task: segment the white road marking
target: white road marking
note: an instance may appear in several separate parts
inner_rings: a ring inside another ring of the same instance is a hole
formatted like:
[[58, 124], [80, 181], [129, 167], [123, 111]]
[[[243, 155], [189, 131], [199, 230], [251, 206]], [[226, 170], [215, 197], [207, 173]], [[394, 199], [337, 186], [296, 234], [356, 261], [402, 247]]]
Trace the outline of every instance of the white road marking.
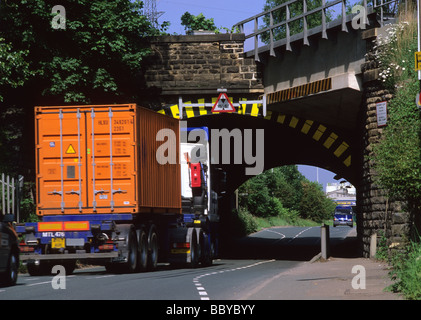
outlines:
[[266, 229], [262, 231], [264, 231], [274, 233], [279, 235], [282, 237], [278, 240], [281, 240], [285, 238], [287, 236], [284, 234], [270, 229]]
[[314, 227], [309, 227], [303, 230], [297, 234], [292, 238], [288, 241], [288, 243], [293, 241], [294, 240], [302, 234], [307, 231], [313, 228]]
[[248, 268], [254, 267], [261, 264], [277, 261], [274, 259], [271, 260], [268, 260], [262, 261], [249, 265], [226, 270], [221, 270], [221, 271], [203, 274], [198, 276], [193, 279], [193, 283], [194, 283], [198, 292], [201, 297], [201, 300], [210, 300], [207, 293], [204, 288], [199, 281], [199, 279], [209, 276], [223, 273], [236, 271]]
[[33, 286], [45, 284], [50, 284], [52, 283], [51, 279], [50, 281], [48, 281], [36, 283], [27, 284], [26, 286]]

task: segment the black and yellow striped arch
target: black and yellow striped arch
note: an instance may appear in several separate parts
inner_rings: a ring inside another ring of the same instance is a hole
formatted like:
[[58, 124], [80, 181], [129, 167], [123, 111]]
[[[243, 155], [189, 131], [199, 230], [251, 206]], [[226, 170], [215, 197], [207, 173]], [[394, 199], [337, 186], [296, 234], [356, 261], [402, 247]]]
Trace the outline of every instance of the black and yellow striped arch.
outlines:
[[306, 120], [290, 115], [286, 115], [278, 112], [268, 111], [265, 119], [279, 123], [280, 125], [284, 125], [296, 130], [300, 131], [300, 133], [308, 136], [316, 142], [322, 145], [322, 147], [332, 152], [334, 156], [340, 160], [346, 167], [350, 167], [352, 163], [351, 147], [349, 143], [344, 140], [336, 133], [324, 125], [312, 120]]
[[[264, 119], [275, 122], [281, 125], [287, 126], [292, 129], [298, 130], [300, 133], [308, 136], [323, 147], [333, 153], [333, 155], [347, 167], [351, 167], [352, 161], [351, 148], [349, 143], [343, 139], [336, 133], [324, 125], [315, 121], [311, 120], [302, 119], [292, 115], [288, 115], [273, 111], [268, 111], [266, 116]], [[240, 106], [236, 109], [236, 113], [242, 115], [250, 116], [258, 118], [263, 118], [263, 109], [261, 105], [257, 104], [241, 104], [241, 101], [246, 101], [246, 99], [240, 99]], [[187, 106], [183, 110], [183, 119], [209, 115], [213, 115], [210, 108], [201, 107], [195, 108]], [[178, 105], [171, 105], [157, 112], [179, 119], [179, 109]], [[199, 99], [196, 103], [204, 104], [204, 99]], [[216, 103], [216, 97], [211, 102]], [[187, 105], [192, 102], [186, 102], [183, 104]]]
[[[241, 104], [241, 101], [248, 101], [244, 98], [240, 98], [238, 102], [240, 106], [236, 108], [236, 114], [246, 115], [254, 117], [263, 117], [263, 111], [262, 104]], [[217, 114], [211, 112], [212, 108], [203, 106], [195, 107], [187, 106], [193, 102], [190, 101], [182, 103], [186, 106], [183, 109], [183, 119]], [[176, 118], [180, 118], [178, 105], [173, 105], [163, 108], [157, 112]], [[206, 99], [198, 99], [197, 102], [199, 104], [204, 104]], [[212, 98], [212, 104], [216, 103], [217, 98]], [[230, 100], [233, 101], [233, 97], [229, 97]]]

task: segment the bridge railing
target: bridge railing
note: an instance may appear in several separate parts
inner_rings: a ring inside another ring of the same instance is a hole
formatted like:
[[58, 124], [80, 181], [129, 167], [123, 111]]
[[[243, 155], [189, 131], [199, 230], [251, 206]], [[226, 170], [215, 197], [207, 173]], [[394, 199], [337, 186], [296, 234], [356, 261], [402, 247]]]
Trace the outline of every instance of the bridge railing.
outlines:
[[373, 0], [374, 8], [378, 12], [380, 16], [379, 23], [382, 25], [386, 24], [390, 20], [394, 21], [399, 11], [400, 10], [405, 12], [405, 15], [409, 10], [408, 6], [408, 2], [412, 0]]
[[[292, 35], [296, 38], [302, 38], [304, 45], [309, 45], [309, 41], [308, 37], [312, 34], [321, 33], [323, 38], [327, 39], [327, 28], [341, 24], [341, 31], [347, 31], [347, 27], [346, 23], [350, 20], [347, 16], [347, 0], [335, 0], [331, 1], [321, 0], [321, 5], [314, 7], [309, 7], [310, 1], [304, 0], [291, 0], [242, 21], [234, 25], [240, 32], [246, 34], [246, 40], [254, 37], [254, 55], [256, 60], [259, 60], [259, 44], [263, 41], [268, 48], [271, 56], [275, 56], [275, 46], [286, 44], [286, 50], [291, 51]], [[330, 10], [337, 9], [340, 5], [340, 12], [335, 12], [340, 16], [333, 21]], [[250, 22], [254, 23], [254, 30], [250, 33], [246, 32], [245, 25]], [[366, 12], [368, 12], [368, 7], [367, 0], [363, 0], [363, 6]], [[375, 1], [385, 1], [383, 0], [372, 0]], [[259, 23], [263, 18], [263, 23]]]

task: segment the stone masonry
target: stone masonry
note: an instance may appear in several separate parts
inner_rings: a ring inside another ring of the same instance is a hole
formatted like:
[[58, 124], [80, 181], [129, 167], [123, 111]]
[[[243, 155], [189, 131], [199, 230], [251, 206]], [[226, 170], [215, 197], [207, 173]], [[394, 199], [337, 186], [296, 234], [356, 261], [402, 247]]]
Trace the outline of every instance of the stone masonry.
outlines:
[[263, 87], [261, 77], [254, 59], [244, 58], [244, 34], [213, 34], [209, 35], [162, 36], [152, 39], [151, 44], [153, 53], [148, 59], [147, 67], [144, 73], [147, 88], [158, 90], [160, 97], [184, 95], [215, 95], [218, 88], [227, 88], [230, 94], [252, 94], [257, 95], [263, 93]]
[[392, 94], [386, 90], [379, 79], [379, 75], [380, 71], [378, 63], [375, 59], [373, 46], [377, 35], [380, 29], [374, 28], [363, 33], [363, 37], [367, 42], [367, 49], [366, 62], [362, 65], [364, 88], [364, 96], [363, 94], [361, 121], [362, 125], [361, 132], [363, 133], [362, 140], [362, 171], [361, 182], [357, 189], [357, 223], [358, 233], [364, 257], [368, 257], [370, 252], [370, 239], [372, 234], [377, 234], [378, 238], [382, 231], [386, 237], [389, 248], [397, 248], [403, 245], [409, 237], [410, 226], [409, 221], [409, 214], [403, 211], [401, 203], [392, 200], [387, 198], [384, 191], [376, 185], [374, 180], [376, 173], [373, 167], [373, 146], [377, 143], [381, 137], [383, 132], [383, 128], [377, 126], [377, 118], [376, 103], [385, 101], [387, 102], [393, 98]]

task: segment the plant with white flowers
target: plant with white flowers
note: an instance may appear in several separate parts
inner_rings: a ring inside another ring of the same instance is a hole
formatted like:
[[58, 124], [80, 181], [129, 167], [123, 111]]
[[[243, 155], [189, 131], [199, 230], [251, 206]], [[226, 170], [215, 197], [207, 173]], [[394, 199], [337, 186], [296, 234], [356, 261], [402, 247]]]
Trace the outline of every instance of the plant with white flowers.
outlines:
[[403, 21], [396, 24], [393, 24], [386, 26], [384, 32], [377, 37], [373, 48], [375, 51], [375, 57], [379, 64], [381, 71], [379, 75], [381, 80], [387, 88], [393, 90], [402, 85], [402, 81], [408, 78], [412, 67], [413, 57], [414, 53], [416, 50], [416, 38], [417, 27], [415, 23], [406, 21]]

